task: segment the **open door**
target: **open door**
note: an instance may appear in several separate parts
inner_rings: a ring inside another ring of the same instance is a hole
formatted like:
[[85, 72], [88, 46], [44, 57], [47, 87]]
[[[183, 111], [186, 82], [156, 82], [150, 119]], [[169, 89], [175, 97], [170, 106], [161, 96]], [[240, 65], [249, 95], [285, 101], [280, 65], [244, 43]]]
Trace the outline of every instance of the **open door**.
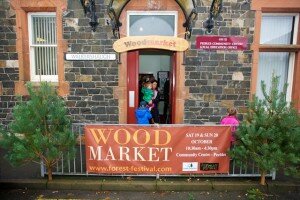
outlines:
[[[160, 72], [167, 72], [168, 76], [168, 82], [167, 86], [168, 90], [167, 95], [168, 102], [166, 103], [164, 98], [166, 98], [165, 90], [164, 85], [161, 84], [158, 89], [161, 94], [160, 96], [163, 97], [160, 101], [158, 106], [160, 111], [161, 119], [160, 123], [165, 123], [169, 124], [174, 123], [174, 119], [173, 112], [175, 108], [175, 85], [176, 57], [176, 53], [168, 51], [160, 50], [150, 50], [142, 49], [144, 50], [131, 51], [127, 53], [127, 79], [128, 83], [127, 96], [128, 103], [127, 108], [127, 124], [136, 124], [135, 111], [139, 105], [139, 99], [141, 98], [140, 91], [141, 81], [146, 77], [151, 80], [155, 79], [158, 81]], [[167, 115], [165, 115], [165, 109], [164, 109], [167, 104]]]
[[139, 51], [129, 51], [127, 54], [127, 67], [128, 65], [127, 74], [128, 85], [127, 88], [127, 123], [130, 124], [136, 124], [135, 113], [136, 108], [139, 106], [139, 88], [138, 84], [139, 66]]

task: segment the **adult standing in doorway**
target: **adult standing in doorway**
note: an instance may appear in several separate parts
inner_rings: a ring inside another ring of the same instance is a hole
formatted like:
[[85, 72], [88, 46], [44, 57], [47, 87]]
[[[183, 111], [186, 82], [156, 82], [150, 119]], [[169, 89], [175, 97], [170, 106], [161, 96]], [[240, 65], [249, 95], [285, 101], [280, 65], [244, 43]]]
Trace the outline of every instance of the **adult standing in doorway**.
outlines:
[[170, 83], [169, 79], [167, 79], [164, 84], [163, 90], [164, 102], [164, 106], [163, 115], [165, 119], [165, 123], [168, 123], [169, 122], [169, 118], [168, 120], [169, 117], [168, 114], [169, 116], [169, 98], [170, 92], [169, 94], [170, 90], [169, 89]]
[[151, 111], [152, 116], [154, 121], [154, 123], [158, 123], [160, 122], [159, 117], [159, 113], [158, 106], [160, 98], [159, 92], [157, 86], [158, 88], [158, 84], [157, 80], [152, 80], [152, 84], [153, 96], [152, 101], [154, 105], [154, 106]]

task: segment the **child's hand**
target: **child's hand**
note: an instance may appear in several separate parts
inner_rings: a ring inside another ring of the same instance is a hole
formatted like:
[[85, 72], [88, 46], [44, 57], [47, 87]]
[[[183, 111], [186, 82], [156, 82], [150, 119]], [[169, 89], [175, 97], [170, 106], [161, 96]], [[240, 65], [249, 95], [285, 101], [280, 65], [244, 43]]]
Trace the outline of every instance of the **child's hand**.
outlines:
[[153, 103], [151, 99], [148, 103], [149, 105], [153, 105], [151, 104]]
[[152, 126], [157, 127], [159, 127], [159, 124], [158, 123], [154, 123], [153, 125], [152, 123]]

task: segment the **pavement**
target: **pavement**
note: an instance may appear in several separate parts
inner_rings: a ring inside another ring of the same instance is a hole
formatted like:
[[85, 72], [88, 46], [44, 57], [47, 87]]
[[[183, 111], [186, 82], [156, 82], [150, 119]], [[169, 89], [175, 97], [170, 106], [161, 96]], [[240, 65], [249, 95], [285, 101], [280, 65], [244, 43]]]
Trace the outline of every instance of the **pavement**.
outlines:
[[260, 186], [258, 178], [204, 178], [172, 177], [156, 179], [152, 177], [83, 177], [79, 176], [73, 177], [54, 176], [53, 180], [49, 182], [46, 178], [34, 179], [0, 179], [0, 197], [4, 200], [51, 200], [55, 199], [60, 200], [68, 199], [111, 200], [180, 200], [245, 200], [254, 199], [277, 200], [300, 200], [300, 181], [296, 179], [278, 180], [273, 181], [267, 178], [267, 186]]
[[[263, 186], [259, 185], [259, 178], [253, 178], [225, 177], [221, 178], [211, 177], [160, 177], [157, 180], [155, 177], [129, 176], [120, 176], [116, 177], [104, 176], [53, 176], [53, 181], [48, 181], [46, 177], [40, 177], [40, 166], [32, 163], [18, 167], [11, 167], [4, 159], [0, 159], [0, 195], [0, 199], [16, 199], [20, 200], [24, 199], [41, 199], [40, 196], [52, 199], [68, 199], [74, 197], [85, 199], [106, 199], [133, 200], [138, 199], [146, 200], [159, 199], [186, 200], [199, 199], [203, 200], [220, 199], [224, 200], [231, 199], [247, 199], [246, 195], [247, 191], [254, 189], [258, 189], [262, 191], [267, 195], [265, 199], [278, 199], [283, 200], [300, 199], [300, 178], [289, 177], [280, 172], [276, 173], [276, 180], [267, 179], [267, 185]], [[0, 158], [4, 152], [0, 150]]]
[[264, 190], [279, 192], [291, 191], [292, 192], [300, 193], [300, 179], [274, 180], [267, 179], [267, 186], [260, 186], [258, 178], [192, 178], [172, 177], [156, 179], [153, 177], [80, 177], [76, 176], [74, 177], [66, 176], [68, 177], [54, 176], [52, 181], [48, 181], [47, 178], [35, 179], [0, 179], [0, 189], [27, 189], [50, 190], [82, 190], [105, 191], [246, 191], [250, 189], [257, 188]]
[[169, 191], [146, 192], [126, 191], [90, 191], [68, 190], [29, 190], [20, 189], [16, 190], [0, 190], [0, 194], [1, 200], [55, 200], [64, 200], [68, 199], [77, 200], [141, 200], [251, 200], [249, 199], [256, 200], [262, 199], [267, 200], [300, 200], [300, 195], [296, 193], [292, 193], [288, 192], [284, 193], [268, 193], [262, 192], [257, 196], [253, 196], [251, 192], [245, 191], [191, 191], [187, 192]]

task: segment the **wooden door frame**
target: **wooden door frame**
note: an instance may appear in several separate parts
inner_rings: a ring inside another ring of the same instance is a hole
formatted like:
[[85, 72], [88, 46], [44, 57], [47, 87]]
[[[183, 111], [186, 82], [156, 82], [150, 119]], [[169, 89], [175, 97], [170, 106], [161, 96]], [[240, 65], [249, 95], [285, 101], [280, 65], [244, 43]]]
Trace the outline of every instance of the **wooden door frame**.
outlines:
[[[136, 123], [135, 116], [135, 111], [139, 104], [138, 98], [139, 96], [139, 75], [139, 60], [140, 52], [148, 49], [140, 49], [136, 50], [127, 52], [127, 66], [131, 68], [127, 69], [127, 76], [126, 81], [127, 79], [127, 123], [130, 124], [134, 124]], [[177, 61], [176, 63], [177, 53], [175, 52], [169, 51], [170, 53], [171, 61], [170, 78], [170, 96], [171, 107], [170, 108], [172, 112], [171, 113], [171, 123], [175, 123], [176, 103], [176, 69]], [[160, 50], [154, 49], [154, 51], [167, 51], [165, 50]], [[131, 99], [134, 98], [134, 101]]]
[[[130, 70], [127, 69], [127, 123], [130, 124], [136, 124], [135, 115], [135, 111], [136, 109], [139, 105], [138, 99], [139, 95], [138, 86], [139, 64], [139, 51], [131, 51], [127, 53], [127, 61], [128, 65], [130, 68]], [[128, 81], [131, 80], [133, 81]]]
[[[175, 96], [173, 95], [176, 107], [176, 111], [173, 115], [175, 118], [172, 124], [180, 124], [184, 123], [184, 106], [185, 100], [189, 98], [189, 87], [185, 87], [185, 66], [182, 64], [184, 59], [183, 52], [176, 52], [176, 68], [175, 73], [176, 79], [176, 84], [174, 88], [175, 92]], [[119, 81], [118, 86], [114, 87], [113, 96], [114, 94], [114, 99], [118, 99], [119, 109], [119, 124], [127, 124], [127, 120], [128, 112], [127, 114], [128, 98], [128, 81], [127, 76], [128, 70], [127, 70], [129, 66], [127, 62], [127, 56], [128, 52], [120, 53], [119, 60], [119, 68], [118, 66]]]
[[[171, 89], [170, 87], [171, 94], [170, 92], [171, 100], [171, 107], [172, 105], [170, 112], [171, 110], [171, 124], [174, 124], [176, 121], [175, 117], [177, 112], [176, 111], [176, 86], [177, 68], [177, 53], [175, 52], [173, 52], [171, 60], [171, 65], [172, 69], [170, 69], [170, 75], [172, 75], [168, 78], [170, 78]], [[169, 103], [170, 101], [170, 96], [169, 98]], [[172, 81], [171, 79], [172, 77]]]
[[[174, 100], [176, 105], [176, 113], [174, 113], [175, 118], [173, 123], [177, 123], [179, 124], [184, 122], [184, 105], [185, 99], [189, 99], [189, 87], [185, 87], [185, 75], [184, 56], [184, 52], [176, 52], [176, 88], [173, 89], [176, 91], [176, 96], [174, 96]], [[114, 94], [114, 99], [118, 99], [119, 107], [119, 124], [127, 124], [127, 107], [128, 103], [127, 90], [127, 68], [129, 67], [127, 64], [127, 52], [119, 53], [119, 66], [118, 70], [119, 78], [118, 86], [114, 87], [113, 95]], [[145, 11], [152, 10], [147, 1], [131, 0], [125, 7], [122, 12], [120, 16], [120, 22], [123, 24], [120, 28], [121, 38], [127, 36], [127, 11], [133, 10], [140, 11]], [[173, 0], [162, 0], [164, 6], [158, 10], [173, 11], [178, 11], [178, 23], [177, 32], [181, 33], [176, 36], [184, 39], [184, 34], [183, 34], [186, 30], [182, 25], [185, 21], [185, 17], [183, 12], [179, 5]]]

